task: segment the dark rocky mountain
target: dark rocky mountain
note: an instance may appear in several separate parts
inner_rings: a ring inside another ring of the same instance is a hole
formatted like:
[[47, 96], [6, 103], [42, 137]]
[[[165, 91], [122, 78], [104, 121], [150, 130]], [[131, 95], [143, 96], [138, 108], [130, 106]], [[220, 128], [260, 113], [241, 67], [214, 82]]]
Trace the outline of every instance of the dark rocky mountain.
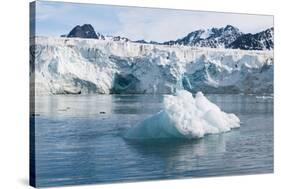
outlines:
[[87, 38], [91, 38], [98, 39], [98, 36], [95, 31], [91, 24], [85, 24], [81, 26], [79, 25], [75, 26], [69, 33], [67, 36], [68, 37], [72, 37]]
[[138, 40], [136, 41], [132, 41], [136, 43], [150, 44], [160, 44], [158, 45], [163, 44], [155, 41], [148, 41], [142, 40]]
[[111, 36], [113, 37], [109, 37], [114, 41], [122, 41], [127, 42], [131, 40], [125, 37], [117, 36]]
[[214, 28], [206, 30], [197, 30], [188, 34], [188, 35], [183, 38], [179, 39], [175, 41], [168, 41], [163, 44], [170, 45], [182, 45], [198, 47], [223, 48], [239, 49], [248, 50], [272, 50], [274, 46], [273, 35], [274, 35], [274, 31], [273, 27], [261, 32], [255, 34], [247, 33], [249, 34], [244, 34], [237, 28], [230, 25], [225, 26], [227, 27], [219, 28]]
[[99, 33], [97, 33], [98, 39], [105, 40], [105, 36]]
[[230, 25], [225, 26], [227, 27], [218, 28], [214, 28], [206, 30], [197, 30], [188, 34], [188, 35], [182, 38], [175, 41], [172, 41], [164, 42], [164, 44], [171, 45], [177, 44], [182, 45], [192, 46], [199, 47], [224, 48], [233, 42], [239, 37], [244, 34], [241, 34], [243, 33], [239, 31], [239, 29]]
[[249, 34], [251, 33], [245, 34], [239, 37], [233, 42], [226, 47], [228, 48], [236, 49], [253, 50], [270, 50], [274, 48], [274, 44], [273, 37], [274, 30], [273, 27], [264, 31], [254, 34]]

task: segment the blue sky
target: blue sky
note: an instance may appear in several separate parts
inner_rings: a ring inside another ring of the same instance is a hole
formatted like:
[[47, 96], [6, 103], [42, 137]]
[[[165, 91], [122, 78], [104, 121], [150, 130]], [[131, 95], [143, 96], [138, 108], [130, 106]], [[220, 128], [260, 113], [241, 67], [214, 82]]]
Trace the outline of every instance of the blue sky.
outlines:
[[258, 15], [238, 14], [223, 13], [196, 11], [190, 11], [166, 9], [127, 7], [90, 4], [69, 3], [61, 2], [37, 1], [36, 4], [36, 29], [37, 35], [54, 36], [58, 36], [62, 34], [66, 34], [75, 26], [87, 23], [92, 24], [96, 31], [106, 35], [120, 35], [135, 40], [141, 39], [159, 41], [159, 42], [176, 39], [183, 37], [192, 31], [199, 29], [204, 29], [214, 27], [222, 27], [228, 24], [238, 27], [242, 32], [249, 33], [255, 33], [273, 26], [273, 16]]

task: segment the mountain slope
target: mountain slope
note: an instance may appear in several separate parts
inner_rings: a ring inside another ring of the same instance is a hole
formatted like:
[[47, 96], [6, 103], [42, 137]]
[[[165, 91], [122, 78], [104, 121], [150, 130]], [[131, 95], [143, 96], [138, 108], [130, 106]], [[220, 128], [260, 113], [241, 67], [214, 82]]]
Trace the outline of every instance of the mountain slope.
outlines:
[[270, 50], [274, 48], [274, 44], [273, 37], [274, 30], [273, 27], [271, 28], [266, 30], [255, 34], [246, 34], [242, 35], [239, 37], [233, 42], [226, 47], [229, 48], [238, 49], [253, 50], [266, 50], [266, 49]]
[[98, 35], [96, 33], [93, 27], [91, 27], [93, 26], [89, 24], [85, 24], [81, 26], [79, 25], [75, 26], [69, 33], [67, 36], [67, 37], [71, 38], [71, 37], [88, 38], [98, 39]]
[[224, 48], [234, 41], [243, 34], [239, 30], [239, 29], [234, 27], [230, 25], [225, 26], [227, 27], [218, 28], [214, 28], [206, 30], [199, 30], [189, 33], [186, 37], [179, 39], [175, 41], [164, 42], [164, 44], [175, 44], [192, 46], [197, 47], [203, 47], [220, 48]]

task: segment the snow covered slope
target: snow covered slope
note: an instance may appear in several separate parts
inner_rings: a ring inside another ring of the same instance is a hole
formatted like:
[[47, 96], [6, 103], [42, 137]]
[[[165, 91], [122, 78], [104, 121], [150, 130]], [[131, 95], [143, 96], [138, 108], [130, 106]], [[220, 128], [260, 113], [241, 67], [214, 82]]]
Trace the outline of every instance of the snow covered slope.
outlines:
[[213, 28], [205, 30], [201, 29], [202, 30], [197, 30], [190, 33], [186, 36], [175, 41], [168, 41], [163, 43], [166, 44], [174, 45], [172, 44], [185, 45], [195, 47], [202, 47], [221, 48], [249, 50], [274, 50], [274, 28], [272, 27], [260, 32], [254, 34], [248, 33], [244, 33], [240, 32], [238, 28], [229, 25], [219, 28]]
[[31, 64], [35, 63], [31, 70], [31, 77], [35, 77], [35, 94], [73, 94], [102, 93], [106, 94], [111, 93], [162, 93], [169, 94], [181, 89], [185, 89], [193, 92], [200, 91], [207, 93], [273, 93], [273, 51], [248, 51], [228, 49], [197, 48], [177, 45], [171, 46], [135, 43], [128, 41], [119, 41], [90, 39], [68, 38], [40, 37], [35, 37], [36, 45], [31, 47]]
[[273, 27], [264, 31], [254, 34], [246, 34], [242, 35], [239, 37], [233, 42], [227, 46], [225, 47], [230, 48], [236, 49], [255, 50], [264, 50], [268, 49], [269, 50], [273, 50], [274, 46], [274, 31]]
[[182, 38], [175, 41], [164, 42], [167, 44], [179, 44], [191, 46], [196, 47], [204, 47], [219, 48], [223, 48], [227, 47], [232, 43], [239, 37], [243, 35], [243, 33], [239, 31], [239, 29], [230, 25], [225, 26], [227, 27], [217, 28], [213, 28], [205, 30], [202, 29], [200, 30], [193, 31], [183, 38]]

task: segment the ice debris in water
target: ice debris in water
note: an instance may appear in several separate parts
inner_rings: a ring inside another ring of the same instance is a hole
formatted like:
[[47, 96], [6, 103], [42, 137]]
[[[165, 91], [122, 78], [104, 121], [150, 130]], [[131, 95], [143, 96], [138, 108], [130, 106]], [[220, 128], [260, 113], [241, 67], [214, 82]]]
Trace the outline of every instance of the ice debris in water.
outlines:
[[233, 128], [237, 128], [240, 127], [240, 119], [236, 115], [223, 112], [217, 105], [211, 102], [206, 98], [202, 92], [198, 92], [194, 97], [190, 92], [183, 90], [177, 92], [175, 96], [165, 96], [164, 101], [164, 109], [159, 112], [151, 117], [148, 118], [141, 122], [136, 126], [129, 129], [124, 138], [131, 139], [136, 139], [143, 140], [147, 139], [170, 138], [199, 138], [203, 137], [208, 134], [213, 134], [225, 132], [229, 131]]

